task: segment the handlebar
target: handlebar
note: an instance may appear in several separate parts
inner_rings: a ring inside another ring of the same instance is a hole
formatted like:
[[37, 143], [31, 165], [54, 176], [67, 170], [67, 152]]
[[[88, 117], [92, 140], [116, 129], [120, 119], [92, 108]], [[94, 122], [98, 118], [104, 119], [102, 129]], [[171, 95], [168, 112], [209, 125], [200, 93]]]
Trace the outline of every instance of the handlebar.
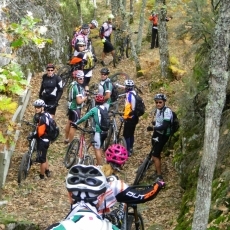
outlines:
[[93, 130], [87, 130], [82, 128], [75, 124], [76, 123], [71, 122], [71, 126], [72, 126], [77, 129], [85, 133], [87, 133], [92, 134], [96, 132]]
[[22, 123], [23, 121], [26, 125], [36, 128], [36, 125], [32, 123], [25, 120], [22, 120]]

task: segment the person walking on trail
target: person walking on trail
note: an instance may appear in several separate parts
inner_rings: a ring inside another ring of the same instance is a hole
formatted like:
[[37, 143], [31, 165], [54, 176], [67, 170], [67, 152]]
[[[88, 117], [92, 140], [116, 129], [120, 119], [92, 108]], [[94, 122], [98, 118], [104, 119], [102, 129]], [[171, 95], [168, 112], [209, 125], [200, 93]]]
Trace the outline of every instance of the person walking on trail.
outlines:
[[48, 117], [52, 116], [48, 113], [43, 111], [46, 105], [44, 101], [40, 99], [38, 99], [32, 104], [35, 108], [35, 115], [36, 119], [35, 122], [37, 125], [36, 131], [27, 137], [28, 140], [33, 140], [31, 139], [36, 138], [37, 144], [37, 151], [38, 155], [36, 161], [40, 163], [40, 173], [39, 175], [40, 179], [45, 179], [45, 175], [48, 177], [52, 176], [50, 171], [47, 157], [47, 153], [49, 146], [50, 142], [47, 136], [47, 130], [49, 127], [49, 121]]
[[128, 153], [129, 153], [129, 156], [131, 156], [133, 152], [134, 138], [134, 134], [136, 126], [139, 120], [138, 116], [136, 116], [134, 110], [135, 112], [136, 101], [135, 97], [136, 93], [134, 89], [134, 84], [133, 80], [125, 80], [125, 84], [126, 96], [124, 113], [123, 117], [125, 122], [124, 123], [123, 135], [126, 141]]
[[153, 179], [159, 180], [163, 180], [161, 169], [161, 153], [163, 149], [164, 146], [168, 140], [170, 135], [170, 129], [172, 117], [172, 112], [170, 108], [166, 107], [165, 103], [167, 99], [165, 94], [155, 94], [154, 99], [156, 106], [155, 121], [153, 122], [153, 126], [149, 126], [147, 127], [147, 131], [154, 131], [152, 137], [153, 138], [157, 138], [158, 136], [158, 142], [154, 142], [152, 139], [152, 145], [153, 143], [154, 147], [152, 154], [152, 158], [155, 166], [156, 173], [155, 173], [150, 177]]
[[158, 48], [159, 47], [158, 34], [158, 15], [156, 13], [152, 13], [150, 17], [149, 18], [149, 19], [152, 23], [152, 30], [151, 45], [150, 49]]
[[81, 39], [77, 40], [75, 48], [74, 57], [70, 63], [75, 60], [76, 57], [79, 64], [79, 69], [84, 71], [84, 81], [82, 85], [87, 92], [89, 89], [89, 83], [93, 74], [93, 72], [92, 71], [95, 66], [94, 62], [95, 58], [91, 51], [86, 48], [86, 44], [84, 40]]
[[95, 122], [95, 127], [94, 142], [95, 140], [94, 149], [97, 162], [96, 164], [98, 165], [102, 165], [102, 146], [107, 136], [107, 132], [102, 130], [100, 126], [101, 122], [101, 113], [100, 109], [101, 109], [106, 112], [108, 117], [108, 112], [107, 108], [103, 105], [105, 100], [103, 95], [97, 94], [95, 97], [95, 104], [97, 105], [88, 112], [80, 119], [76, 122], [74, 123], [77, 125], [87, 120], [92, 116]]
[[[106, 178], [102, 170], [98, 167], [91, 165], [85, 165], [78, 164], [73, 166], [69, 171], [66, 178], [66, 188], [68, 192], [68, 196], [71, 207], [70, 211], [63, 221], [51, 225], [45, 230], [69, 230], [76, 229], [87, 230], [92, 229], [99, 230], [119, 230], [119, 227], [110, 222], [116, 218], [112, 218], [109, 222], [110, 213], [104, 214], [117, 202], [129, 203], [133, 204], [144, 203], [155, 198], [161, 189], [165, 187], [165, 183], [163, 181], [159, 181], [141, 191], [128, 186], [123, 180], [118, 180], [114, 177], [114, 181], [110, 181], [110, 178]], [[122, 221], [121, 217], [117, 212], [115, 217], [119, 220], [118, 222]], [[135, 196], [131, 196], [128, 194], [135, 194]]]
[[40, 89], [39, 94], [39, 98], [43, 100], [44, 101], [46, 105], [50, 105], [53, 107], [48, 108], [47, 111], [51, 114], [53, 119], [55, 118], [56, 109], [58, 105], [58, 103], [61, 97], [63, 92], [63, 88], [62, 81], [61, 77], [56, 75], [54, 72], [55, 67], [54, 64], [47, 64], [46, 68], [47, 72], [47, 73], [43, 75]]
[[105, 100], [104, 104], [103, 104], [107, 109], [109, 112], [109, 108], [111, 103], [111, 95], [113, 86], [110, 80], [110, 78], [108, 78], [108, 76], [110, 72], [108, 68], [103, 68], [100, 70], [101, 76], [101, 80], [98, 86], [98, 93], [104, 96], [104, 100]]
[[104, 22], [100, 29], [99, 35], [102, 40], [102, 42], [104, 46], [102, 54], [102, 59], [101, 63], [104, 67], [105, 66], [105, 62], [104, 61], [106, 54], [111, 53], [112, 57], [115, 58], [115, 50], [111, 42], [111, 36], [113, 29], [112, 21], [114, 18], [114, 17], [111, 13], [108, 17], [108, 21]]
[[64, 143], [66, 144], [71, 143], [74, 137], [76, 130], [76, 129], [71, 126], [71, 122], [76, 122], [80, 119], [81, 115], [81, 110], [83, 106], [83, 103], [87, 100], [87, 96], [85, 96], [84, 87], [83, 89], [82, 84], [84, 80], [84, 75], [83, 71], [79, 70], [75, 72], [74, 81], [70, 84], [67, 97], [68, 99], [68, 121], [65, 128], [65, 138]]

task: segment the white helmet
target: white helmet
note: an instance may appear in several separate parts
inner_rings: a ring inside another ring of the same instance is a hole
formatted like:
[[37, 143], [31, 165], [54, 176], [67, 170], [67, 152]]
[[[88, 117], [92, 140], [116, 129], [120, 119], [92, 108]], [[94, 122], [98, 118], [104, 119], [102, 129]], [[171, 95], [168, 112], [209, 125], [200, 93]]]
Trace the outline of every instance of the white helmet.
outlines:
[[91, 23], [92, 24], [97, 28], [98, 26], [98, 22], [96, 20], [92, 20]]
[[45, 107], [46, 106], [45, 102], [41, 99], [37, 99], [33, 104], [33, 106], [38, 107]]
[[77, 39], [77, 45], [86, 45], [84, 40], [82, 39]]
[[76, 75], [77, 78], [81, 78], [84, 77], [84, 72], [81, 70], [77, 70]]
[[133, 87], [134, 85], [134, 84], [133, 80], [127, 79], [129, 80], [125, 80], [125, 86], [129, 87]]
[[154, 100], [161, 100], [166, 101], [167, 99], [166, 95], [164, 94], [157, 94], [154, 96]]
[[101, 170], [98, 167], [91, 165], [88, 166], [80, 164], [76, 164], [78, 165], [75, 165], [70, 169], [68, 174], [66, 178], [66, 187], [69, 192], [73, 192], [73, 196], [72, 196], [75, 201], [78, 201], [83, 200], [88, 203], [91, 203], [96, 201], [98, 196], [102, 194], [106, 191], [107, 187], [107, 181], [105, 176]]
[[108, 19], [114, 19], [114, 15], [113, 14], [109, 14], [108, 17]]

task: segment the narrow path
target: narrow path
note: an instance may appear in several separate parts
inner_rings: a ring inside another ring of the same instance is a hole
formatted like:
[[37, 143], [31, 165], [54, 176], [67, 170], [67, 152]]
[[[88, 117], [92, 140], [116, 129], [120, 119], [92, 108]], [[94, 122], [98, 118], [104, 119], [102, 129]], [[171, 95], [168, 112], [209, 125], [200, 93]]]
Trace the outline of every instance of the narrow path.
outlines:
[[[33, 165], [28, 177], [20, 189], [17, 184], [17, 175], [18, 169], [22, 155], [27, 149], [27, 144], [26, 137], [29, 130], [23, 125], [21, 135], [13, 158], [6, 185], [3, 191], [3, 199], [8, 199], [9, 203], [2, 210], [7, 214], [11, 214], [17, 219], [30, 221], [39, 224], [43, 230], [49, 225], [62, 219], [69, 212], [69, 206], [64, 182], [67, 171], [63, 164], [63, 160], [66, 149], [63, 143], [64, 137], [64, 128], [67, 120], [66, 115], [66, 102], [64, 93], [57, 111], [56, 120], [62, 131], [58, 141], [51, 145], [48, 155], [52, 177], [42, 181], [37, 179], [39, 169], [39, 165]], [[177, 216], [179, 211], [179, 207], [181, 196], [181, 190], [178, 184], [179, 179], [172, 165], [172, 156], [167, 157], [163, 155], [163, 174], [167, 185], [165, 189], [160, 192], [156, 199], [140, 206], [144, 219], [146, 229], [172, 229], [175, 225]], [[137, 126], [137, 130], [135, 134], [135, 141], [134, 154], [129, 160], [124, 168], [124, 172], [120, 177], [124, 177], [127, 182], [131, 184], [134, 179], [135, 171], [142, 160], [150, 149], [150, 143], [151, 133], [146, 132], [146, 127], [150, 124], [151, 116], [146, 119], [141, 119]], [[146, 103], [148, 114], [152, 109], [152, 94], [148, 90], [149, 83], [151, 82], [151, 77], [144, 77], [139, 79], [135, 79], [132, 73], [135, 73], [134, 64], [128, 60], [124, 60], [120, 66], [119, 70], [129, 73], [134, 80], [137, 86], [141, 87], [144, 92], [144, 99]], [[38, 91], [38, 84], [40, 76], [36, 76], [32, 79], [31, 86], [32, 94], [30, 102], [25, 115], [25, 119], [31, 120], [34, 110], [32, 106], [32, 102], [37, 99]], [[94, 78], [92, 82], [97, 82], [99, 78], [99, 71], [102, 66], [97, 66], [94, 71]], [[118, 69], [115, 70], [111, 67], [110, 69], [112, 73], [117, 72]], [[159, 228], [149, 228], [154, 225]], [[149, 173], [154, 170], [151, 168]]]

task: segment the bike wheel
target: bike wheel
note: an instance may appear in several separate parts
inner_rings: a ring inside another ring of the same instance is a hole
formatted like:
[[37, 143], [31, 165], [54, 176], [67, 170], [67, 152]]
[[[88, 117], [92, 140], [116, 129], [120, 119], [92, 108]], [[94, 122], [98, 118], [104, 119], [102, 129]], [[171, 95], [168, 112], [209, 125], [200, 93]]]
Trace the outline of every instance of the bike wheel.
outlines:
[[61, 77], [63, 86], [63, 88], [67, 85], [70, 78], [71, 78], [70, 74], [71, 70], [71, 66], [67, 65], [63, 66], [58, 70], [57, 75]]
[[134, 213], [128, 213], [127, 228], [127, 230], [144, 230], [144, 223], [142, 215], [138, 212], [138, 219], [139, 227], [136, 226], [135, 222]]
[[141, 165], [140, 165], [137, 171], [135, 179], [133, 185], [138, 185], [139, 183], [143, 178], [145, 173], [146, 173], [149, 163], [149, 159], [147, 156]]
[[28, 152], [24, 154], [21, 161], [19, 168], [18, 175], [18, 184], [21, 184], [22, 181], [25, 180], [28, 174], [29, 170], [31, 166], [31, 161], [29, 153]]
[[111, 125], [108, 131], [106, 139], [104, 141], [103, 146], [103, 150], [106, 151], [109, 146], [111, 142], [112, 132], [113, 134], [113, 129], [112, 125]]
[[126, 52], [126, 56], [127, 58], [131, 57], [131, 45], [129, 40], [127, 39], [126, 47], [126, 51], [124, 52]]
[[126, 141], [124, 137], [121, 137], [117, 140], [117, 144], [119, 144], [123, 146], [127, 149], [127, 146]]
[[[85, 123], [85, 128], [91, 127], [92, 128], [96, 127], [95, 126], [95, 122], [93, 117], [90, 117]], [[86, 113], [90, 111], [94, 106], [95, 108], [95, 99], [93, 98], [91, 98], [91, 101], [90, 101], [86, 111]]]
[[93, 165], [94, 164], [94, 160], [92, 156], [90, 154], [86, 154], [84, 157], [82, 164], [87, 165]]
[[77, 156], [78, 151], [79, 149], [80, 143], [78, 139], [73, 139], [73, 140], [70, 144], [67, 150], [64, 160], [64, 164], [67, 169], [71, 168], [74, 163], [75, 163]]

